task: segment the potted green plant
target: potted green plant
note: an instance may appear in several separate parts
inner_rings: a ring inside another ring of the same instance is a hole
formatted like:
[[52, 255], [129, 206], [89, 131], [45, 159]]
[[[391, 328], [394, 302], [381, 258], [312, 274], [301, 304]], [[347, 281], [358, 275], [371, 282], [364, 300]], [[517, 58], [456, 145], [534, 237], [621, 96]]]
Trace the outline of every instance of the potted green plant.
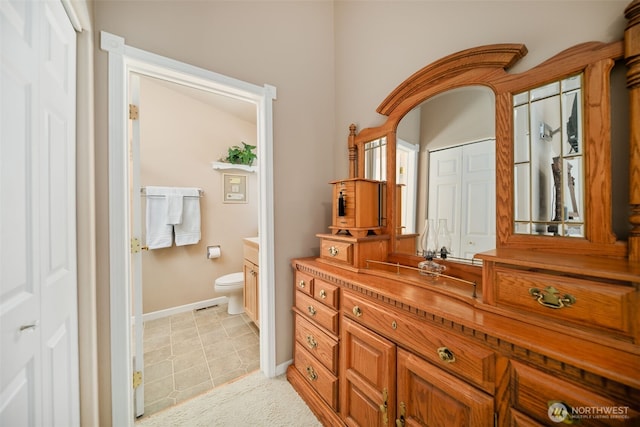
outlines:
[[252, 165], [257, 156], [253, 151], [257, 146], [249, 145], [242, 141], [242, 147], [237, 145], [233, 146], [228, 149], [227, 157], [220, 160], [232, 164], [238, 164], [250, 166]]

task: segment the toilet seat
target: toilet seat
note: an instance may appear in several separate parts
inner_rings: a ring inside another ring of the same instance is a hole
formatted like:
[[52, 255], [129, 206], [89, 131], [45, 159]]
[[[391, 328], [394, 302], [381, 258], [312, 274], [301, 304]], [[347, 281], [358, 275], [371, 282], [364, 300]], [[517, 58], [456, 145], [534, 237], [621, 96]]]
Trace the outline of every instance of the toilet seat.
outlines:
[[244, 276], [243, 272], [235, 272], [237, 273], [232, 273], [222, 276], [215, 280], [215, 285], [219, 287], [224, 288], [242, 287], [244, 283]]

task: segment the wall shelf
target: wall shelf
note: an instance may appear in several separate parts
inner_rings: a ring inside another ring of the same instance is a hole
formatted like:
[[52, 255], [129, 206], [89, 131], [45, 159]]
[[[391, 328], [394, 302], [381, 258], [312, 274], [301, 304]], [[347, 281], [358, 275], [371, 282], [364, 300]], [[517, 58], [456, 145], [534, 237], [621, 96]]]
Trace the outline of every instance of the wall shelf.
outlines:
[[211, 165], [214, 170], [239, 170], [246, 171], [252, 173], [256, 172], [257, 168], [256, 166], [252, 166], [239, 164], [234, 164], [223, 162], [212, 162]]

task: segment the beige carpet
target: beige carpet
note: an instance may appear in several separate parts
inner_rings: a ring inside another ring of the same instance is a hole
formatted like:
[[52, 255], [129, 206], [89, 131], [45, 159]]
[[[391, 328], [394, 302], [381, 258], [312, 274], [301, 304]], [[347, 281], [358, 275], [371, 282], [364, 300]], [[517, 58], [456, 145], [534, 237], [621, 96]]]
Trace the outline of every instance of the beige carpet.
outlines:
[[135, 427], [173, 427], [180, 426], [197, 427], [227, 426], [246, 427], [322, 427], [320, 423], [283, 375], [270, 379], [266, 378], [261, 372], [255, 372], [183, 403], [139, 420], [135, 423]]

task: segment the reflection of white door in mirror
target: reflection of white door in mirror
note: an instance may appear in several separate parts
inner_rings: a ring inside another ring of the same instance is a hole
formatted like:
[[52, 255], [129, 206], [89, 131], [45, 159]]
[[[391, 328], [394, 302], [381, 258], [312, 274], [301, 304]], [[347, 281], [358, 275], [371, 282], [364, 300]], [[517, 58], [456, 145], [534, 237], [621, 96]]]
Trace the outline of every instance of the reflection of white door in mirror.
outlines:
[[402, 234], [408, 234], [417, 233], [416, 226], [416, 206], [418, 181], [418, 162], [419, 144], [413, 144], [398, 138], [396, 141], [396, 168], [397, 174], [396, 179], [396, 183], [401, 186], [401, 190], [402, 210], [400, 214], [401, 224], [403, 228]]
[[429, 188], [428, 217], [435, 219], [447, 219], [448, 228], [452, 239], [452, 257], [471, 259], [477, 253], [495, 248], [495, 139], [483, 141], [430, 152], [429, 159]]

